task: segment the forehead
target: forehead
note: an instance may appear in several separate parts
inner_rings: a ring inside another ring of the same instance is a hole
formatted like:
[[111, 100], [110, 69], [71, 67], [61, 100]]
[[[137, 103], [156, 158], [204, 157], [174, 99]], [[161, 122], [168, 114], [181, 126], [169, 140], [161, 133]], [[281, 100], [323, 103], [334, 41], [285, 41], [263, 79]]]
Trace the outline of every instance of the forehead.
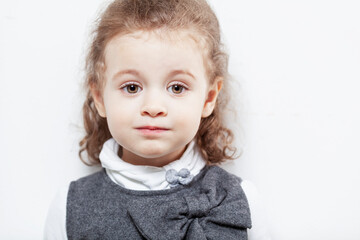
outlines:
[[139, 68], [145, 71], [148, 70], [152, 71], [156, 70], [161, 71], [171, 68], [186, 68], [183, 70], [192, 71], [200, 77], [205, 73], [203, 50], [200, 46], [198, 40], [188, 31], [172, 31], [174, 32], [154, 31], [150, 32], [146, 31], [139, 31], [123, 35], [118, 35], [111, 39], [107, 45], [105, 51], [105, 58], [106, 72], [109, 74], [114, 71], [124, 70], [118, 68]]
[[201, 35], [196, 33], [195, 30], [186, 29], [180, 30], [174, 30], [157, 29], [150, 31], [140, 30], [128, 33], [123, 34], [119, 34], [112, 38], [107, 45], [106, 48], [110, 45], [118, 43], [120, 39], [127, 40], [135, 39], [140, 40], [147, 42], [155, 39], [161, 41], [166, 44], [177, 46], [181, 46], [187, 45], [191, 47], [196, 48], [199, 50], [205, 51], [206, 47], [205, 41], [202, 39]]

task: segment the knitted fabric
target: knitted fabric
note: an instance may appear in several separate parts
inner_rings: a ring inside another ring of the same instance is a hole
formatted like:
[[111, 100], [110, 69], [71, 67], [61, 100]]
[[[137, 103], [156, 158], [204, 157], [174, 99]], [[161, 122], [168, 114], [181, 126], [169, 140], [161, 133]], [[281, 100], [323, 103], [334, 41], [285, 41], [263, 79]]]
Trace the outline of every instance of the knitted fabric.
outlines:
[[246, 197], [240, 185], [240, 179], [218, 167], [214, 166], [205, 168], [187, 185], [179, 185], [171, 189], [151, 191], [138, 191], [123, 188], [112, 181], [106, 174], [104, 169], [96, 173], [72, 182], [69, 188], [67, 202], [66, 227], [69, 240], [74, 239], [192, 239], [247, 239], [247, 228], [251, 228], [250, 212]]
[[180, 184], [185, 185], [189, 184], [192, 180], [194, 176], [190, 174], [190, 172], [188, 169], [184, 168], [183, 168], [178, 172], [174, 169], [170, 169], [167, 171], [166, 172], [166, 181], [169, 182], [170, 186], [171, 187], [175, 187], [179, 185]]

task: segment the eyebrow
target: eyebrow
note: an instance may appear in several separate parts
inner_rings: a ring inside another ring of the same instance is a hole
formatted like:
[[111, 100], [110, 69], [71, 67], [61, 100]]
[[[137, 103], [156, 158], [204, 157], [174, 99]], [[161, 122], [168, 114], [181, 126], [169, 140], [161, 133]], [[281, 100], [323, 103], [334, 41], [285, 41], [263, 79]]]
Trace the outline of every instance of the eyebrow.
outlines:
[[138, 77], [140, 76], [140, 73], [138, 71], [130, 69], [126, 69], [128, 70], [123, 70], [116, 73], [112, 78], [112, 80], [114, 80], [119, 77], [123, 75], [129, 74], [134, 75]]
[[195, 76], [191, 73], [189, 71], [181, 70], [175, 70], [171, 72], [168, 76], [169, 77], [171, 77], [182, 74], [187, 75], [194, 79], [195, 80], [196, 80]]
[[[132, 69], [126, 69], [128, 70], [123, 70], [116, 73], [112, 78], [114, 80], [119, 77], [123, 75], [130, 74], [139, 77], [142, 75], [136, 70]], [[180, 74], [188, 75], [189, 76], [195, 80], [196, 80], [195, 76], [191, 73], [189, 71], [183, 70], [174, 70], [170, 72], [167, 77], [169, 78]]]

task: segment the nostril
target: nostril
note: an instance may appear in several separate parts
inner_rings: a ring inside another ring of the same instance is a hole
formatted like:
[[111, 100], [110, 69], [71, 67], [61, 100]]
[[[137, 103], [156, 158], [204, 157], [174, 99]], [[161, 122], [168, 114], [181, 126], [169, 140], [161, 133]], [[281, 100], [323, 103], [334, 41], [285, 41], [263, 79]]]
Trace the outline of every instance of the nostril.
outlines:
[[141, 111], [141, 115], [144, 116], [149, 115], [147, 116], [155, 117], [166, 116], [167, 114], [165, 108], [157, 106], [145, 106]]

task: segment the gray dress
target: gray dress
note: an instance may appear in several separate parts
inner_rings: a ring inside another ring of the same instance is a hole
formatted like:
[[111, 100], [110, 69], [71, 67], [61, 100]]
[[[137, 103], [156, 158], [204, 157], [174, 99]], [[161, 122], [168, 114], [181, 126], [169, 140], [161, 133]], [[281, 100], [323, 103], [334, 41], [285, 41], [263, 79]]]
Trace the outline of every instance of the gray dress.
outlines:
[[170, 189], [150, 191], [140, 191], [123, 188], [112, 181], [107, 175], [104, 169], [91, 175], [81, 178], [76, 181], [71, 182], [68, 193], [66, 212], [66, 228], [68, 239], [153, 239], [165, 240], [186, 239], [247, 239], [247, 229], [251, 227], [250, 211], [246, 197], [240, 185], [241, 179], [216, 166], [207, 166], [187, 185], [180, 185]]

